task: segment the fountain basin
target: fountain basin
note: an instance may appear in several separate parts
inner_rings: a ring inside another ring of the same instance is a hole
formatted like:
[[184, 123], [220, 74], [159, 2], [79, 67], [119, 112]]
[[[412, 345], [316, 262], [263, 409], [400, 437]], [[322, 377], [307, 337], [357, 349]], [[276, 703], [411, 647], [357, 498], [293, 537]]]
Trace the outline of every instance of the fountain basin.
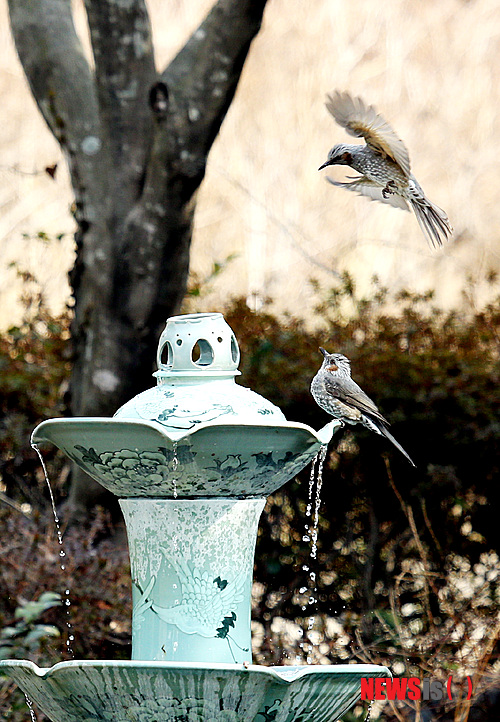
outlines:
[[167, 430], [164, 425], [156, 421], [120, 418], [87, 417], [71, 419], [55, 419], [42, 422], [33, 432], [32, 443], [51, 442], [59, 448], [91, 477], [120, 498], [135, 497], [161, 498], [184, 497], [228, 497], [269, 496], [308, 464], [341, 424], [334, 420], [317, 432], [305, 424], [283, 421], [273, 424], [202, 422], [187, 430]]
[[41, 668], [29, 661], [0, 661], [0, 669], [8, 673], [36, 705], [54, 722], [212, 722], [324, 722], [332, 722], [346, 712], [360, 697], [361, 677], [391, 677], [390, 671], [385, 667], [370, 665], [334, 665], [267, 667], [253, 665], [120, 661], [75, 661], [61, 662], [50, 668]]

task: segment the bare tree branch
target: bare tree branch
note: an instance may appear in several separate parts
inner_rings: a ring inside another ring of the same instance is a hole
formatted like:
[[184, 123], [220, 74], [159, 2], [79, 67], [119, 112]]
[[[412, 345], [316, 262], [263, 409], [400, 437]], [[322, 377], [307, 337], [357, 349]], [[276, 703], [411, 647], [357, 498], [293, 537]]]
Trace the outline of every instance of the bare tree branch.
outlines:
[[10, 20], [17, 50], [34, 96], [45, 119], [57, 139], [64, 144], [68, 128], [75, 135], [80, 130], [82, 138], [98, 127], [99, 118], [91, 73], [75, 29], [69, 0], [40, 0], [36, 3], [25, 0], [9, 0]]
[[204, 176], [207, 156], [234, 95], [251, 42], [259, 30], [266, 0], [219, 0], [202, 23], [160, 77], [166, 91], [165, 108], [158, 118], [142, 196], [129, 215], [125, 229], [123, 251], [124, 264], [118, 271], [120, 278], [116, 285], [121, 299], [118, 305], [128, 316], [130, 323], [138, 330], [157, 324], [167, 308], [178, 308], [182, 298], [178, 289], [186, 283], [189, 267], [189, 250], [194, 209], [194, 196]]
[[162, 74], [162, 79], [169, 89], [175, 90], [179, 111], [187, 115], [188, 123], [183, 127], [186, 131], [184, 142], [187, 151], [207, 155], [234, 95], [251, 42], [260, 29], [266, 0], [219, 0], [186, 44]]
[[125, 3], [119, 0], [85, 0], [95, 66], [95, 76], [100, 116], [111, 158], [113, 170], [113, 195], [115, 221], [120, 222], [137, 198], [143, 178], [146, 161], [151, 145], [153, 129], [152, 115], [148, 103], [149, 91], [156, 78], [150, 21], [144, 0], [131, 0]]
[[89, 180], [95, 176], [96, 164], [100, 163], [102, 142], [98, 105], [92, 75], [74, 26], [70, 0], [39, 0], [35, 4], [29, 0], [9, 0], [10, 19], [16, 47], [34, 97], [42, 114], [54, 135], [68, 154], [71, 166], [77, 156], [83, 161], [77, 172], [81, 178], [81, 184], [77, 182], [77, 189], [81, 185], [91, 192]]
[[81, 227], [93, 228], [85, 247], [84, 258], [79, 258], [79, 264], [87, 269], [93, 287], [105, 293], [107, 285], [99, 269], [112, 258], [110, 238], [107, 227], [110, 207], [109, 196], [107, 150], [103, 140], [94, 81], [74, 26], [70, 0], [38, 0], [35, 4], [29, 0], [9, 0], [11, 24], [18, 53], [35, 99], [45, 119], [67, 156], [75, 195], [77, 220]]

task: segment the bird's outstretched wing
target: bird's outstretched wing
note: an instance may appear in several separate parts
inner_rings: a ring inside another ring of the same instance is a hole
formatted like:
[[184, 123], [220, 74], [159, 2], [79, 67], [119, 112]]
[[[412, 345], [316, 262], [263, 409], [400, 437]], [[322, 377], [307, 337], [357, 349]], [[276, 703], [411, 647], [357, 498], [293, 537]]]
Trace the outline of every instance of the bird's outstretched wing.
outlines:
[[344, 378], [339, 382], [333, 379], [327, 378], [325, 381], [325, 390], [344, 404], [359, 411], [371, 418], [377, 421], [385, 427], [389, 425], [388, 421], [382, 415], [374, 403], [358, 385], [351, 378]]
[[351, 177], [351, 182], [338, 182], [327, 176], [327, 181], [338, 187], [353, 191], [368, 197], [373, 200], [379, 201], [408, 211], [409, 209], [408, 205], [403, 197], [394, 193], [384, 196], [382, 187], [369, 179], [365, 176], [361, 175], [356, 177]]
[[327, 95], [326, 107], [339, 125], [344, 128], [351, 135], [358, 137], [363, 137], [368, 145], [384, 157], [388, 157], [397, 164], [406, 176], [410, 176], [410, 163], [408, 151], [405, 145], [384, 118], [378, 114], [372, 105], [367, 106], [360, 97], [353, 98], [346, 92], [335, 91], [332, 95]]

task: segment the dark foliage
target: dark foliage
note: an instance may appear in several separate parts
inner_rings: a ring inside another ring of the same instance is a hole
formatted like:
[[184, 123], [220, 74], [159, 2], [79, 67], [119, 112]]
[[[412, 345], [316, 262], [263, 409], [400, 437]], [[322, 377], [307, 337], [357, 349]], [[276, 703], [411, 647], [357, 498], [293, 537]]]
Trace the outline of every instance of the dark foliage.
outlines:
[[[400, 293], [392, 297], [375, 282], [371, 299], [357, 298], [352, 278], [346, 277], [343, 288], [333, 290], [317, 310], [322, 329], [311, 332], [296, 318], [284, 323], [269, 313], [251, 313], [240, 300], [225, 315], [237, 337], [242, 351], [242, 382], [278, 404], [288, 418], [320, 428], [330, 417], [315, 405], [308, 386], [322, 359], [318, 346], [347, 355], [351, 359], [353, 376], [392, 424], [392, 432], [417, 463], [416, 471], [383, 439], [366, 430], [344, 430], [334, 437], [324, 477], [320, 542], [321, 570], [334, 565], [338, 574], [342, 572], [334, 545], [340, 537], [351, 547], [359, 536], [372, 547], [369, 576], [364, 557], [356, 561], [362, 582], [356, 593], [360, 612], [373, 608], [372, 588], [379, 579], [387, 583], [381, 552], [385, 547], [395, 554], [409, 527], [394, 487], [413, 508], [418, 529], [438, 565], [450, 550], [467, 555], [473, 563], [484, 550], [498, 547], [497, 511], [500, 491], [496, 482], [500, 469], [500, 300], [468, 317], [434, 308], [431, 294]], [[257, 578], [289, 590], [307, 552], [301, 543], [308, 472], [303, 472], [300, 485], [294, 482], [268, 502], [268, 514], [263, 524]], [[338, 600], [336, 593], [325, 590], [322, 612], [333, 613]], [[283, 612], [294, 617], [297, 613], [285, 594]], [[465, 522], [471, 522], [474, 531], [465, 535], [461, 530]], [[355, 571], [351, 564], [346, 565], [348, 577]], [[288, 536], [281, 530], [290, 527]]]
[[[62, 415], [64, 407], [64, 396], [70, 368], [68, 344], [69, 340], [69, 313], [54, 318], [46, 309], [35, 279], [28, 273], [19, 271], [25, 285], [25, 292], [21, 300], [24, 307], [23, 321], [18, 326], [12, 326], [0, 334], [0, 473], [4, 492], [11, 499], [42, 508], [49, 496], [36, 453], [30, 446], [30, 436], [34, 427], [44, 419]], [[60, 457], [54, 469], [58, 477], [62, 467], [63, 461]], [[55, 458], [55, 450], [50, 450], [49, 459]]]

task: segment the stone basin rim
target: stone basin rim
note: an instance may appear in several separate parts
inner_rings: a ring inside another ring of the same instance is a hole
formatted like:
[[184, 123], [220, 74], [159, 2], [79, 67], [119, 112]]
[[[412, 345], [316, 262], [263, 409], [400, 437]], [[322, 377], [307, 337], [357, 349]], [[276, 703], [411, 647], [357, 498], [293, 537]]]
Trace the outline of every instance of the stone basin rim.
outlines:
[[369, 664], [308, 665], [267, 666], [251, 664], [239, 664], [184, 662], [169, 662], [130, 660], [70, 660], [59, 662], [51, 667], [40, 667], [30, 660], [0, 660], [0, 671], [4, 670], [8, 675], [8, 670], [16, 667], [20, 667], [42, 679], [46, 679], [50, 676], [57, 675], [59, 671], [107, 668], [143, 670], [150, 670], [159, 673], [177, 671], [181, 673], [190, 671], [202, 673], [257, 674], [271, 677], [277, 682], [287, 685], [307, 676], [320, 674], [333, 675], [356, 675], [360, 677], [392, 677], [391, 671], [386, 666]]
[[195, 424], [189, 429], [180, 429], [172, 432], [159, 422], [153, 420], [139, 419], [131, 419], [111, 417], [76, 417], [49, 419], [42, 422], [33, 430], [30, 440], [32, 444], [43, 442], [55, 443], [52, 438], [45, 436], [43, 432], [47, 429], [55, 429], [62, 424], [65, 428], [92, 425], [121, 427], [138, 427], [149, 428], [172, 442], [178, 442], [203, 430], [216, 427], [235, 429], [255, 428], [259, 429], [300, 431], [307, 432], [321, 444], [328, 444], [336, 429], [343, 425], [341, 421], [333, 420], [317, 431], [311, 427], [300, 422], [284, 421], [280, 423], [257, 423], [255, 421], [247, 423], [241, 422], [231, 424], [226, 421], [218, 423], [217, 420]]

